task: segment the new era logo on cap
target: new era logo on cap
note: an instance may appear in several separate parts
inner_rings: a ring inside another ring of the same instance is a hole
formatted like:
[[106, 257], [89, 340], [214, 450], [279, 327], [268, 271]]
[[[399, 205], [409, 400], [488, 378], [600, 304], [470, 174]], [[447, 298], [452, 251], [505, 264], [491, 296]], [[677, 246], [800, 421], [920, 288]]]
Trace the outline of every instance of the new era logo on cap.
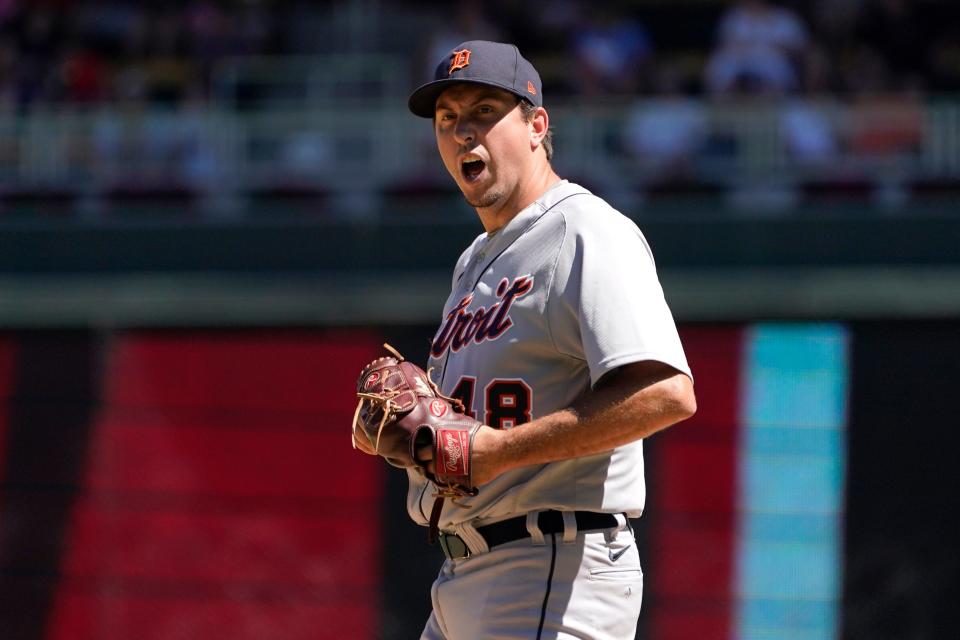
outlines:
[[407, 106], [417, 116], [433, 118], [437, 97], [453, 83], [462, 82], [492, 86], [509, 92], [537, 106], [542, 106], [542, 86], [540, 77], [533, 65], [523, 57], [513, 44], [476, 40], [464, 42], [452, 49], [436, 67], [433, 80], [419, 87], [411, 95]]

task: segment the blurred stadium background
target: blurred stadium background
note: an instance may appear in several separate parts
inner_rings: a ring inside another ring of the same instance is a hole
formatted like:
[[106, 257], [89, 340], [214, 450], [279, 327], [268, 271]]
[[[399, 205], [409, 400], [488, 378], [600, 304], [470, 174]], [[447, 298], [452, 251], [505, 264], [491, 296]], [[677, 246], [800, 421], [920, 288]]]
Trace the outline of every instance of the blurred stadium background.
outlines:
[[957, 632], [960, 589], [956, 394], [960, 375], [960, 7], [952, 0], [818, 0], [790, 2], [691, 0], [425, 2], [0, 0], [0, 640], [414, 638], [429, 611], [428, 588], [441, 557], [402, 511], [403, 476], [348, 448], [353, 377], [387, 340], [421, 363], [439, 316], [454, 258], [481, 229], [436, 160], [430, 126], [406, 113], [405, 98], [444, 49], [471, 37], [513, 40], [540, 69], [556, 135], [556, 169], [605, 197], [639, 223], [651, 243], [697, 379], [699, 415], [648, 442], [648, 511], [638, 523], [648, 583], [638, 637], [652, 640], [953, 638]]

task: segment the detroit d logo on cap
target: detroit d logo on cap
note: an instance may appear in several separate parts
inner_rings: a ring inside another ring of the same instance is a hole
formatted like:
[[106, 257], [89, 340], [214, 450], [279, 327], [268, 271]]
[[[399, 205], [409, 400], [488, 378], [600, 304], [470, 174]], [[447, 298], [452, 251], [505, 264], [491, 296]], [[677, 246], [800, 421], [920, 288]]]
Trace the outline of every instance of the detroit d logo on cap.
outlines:
[[470, 64], [471, 51], [467, 49], [460, 50], [455, 50], [452, 54], [451, 64], [448, 70], [448, 75], [452, 74], [456, 70], [464, 68]]

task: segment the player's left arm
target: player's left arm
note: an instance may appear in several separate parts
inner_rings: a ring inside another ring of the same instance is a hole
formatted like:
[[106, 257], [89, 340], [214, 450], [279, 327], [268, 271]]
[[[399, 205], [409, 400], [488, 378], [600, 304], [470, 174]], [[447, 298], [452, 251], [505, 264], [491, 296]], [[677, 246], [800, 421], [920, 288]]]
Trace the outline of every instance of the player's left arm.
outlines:
[[692, 381], [687, 375], [664, 363], [649, 360], [624, 365], [604, 375], [593, 388], [584, 394], [569, 407], [541, 417], [514, 429], [498, 430], [484, 425], [475, 435], [473, 455], [473, 477], [476, 484], [482, 484], [513, 468], [591, 455], [630, 443], [691, 417], [696, 411], [696, 401]]

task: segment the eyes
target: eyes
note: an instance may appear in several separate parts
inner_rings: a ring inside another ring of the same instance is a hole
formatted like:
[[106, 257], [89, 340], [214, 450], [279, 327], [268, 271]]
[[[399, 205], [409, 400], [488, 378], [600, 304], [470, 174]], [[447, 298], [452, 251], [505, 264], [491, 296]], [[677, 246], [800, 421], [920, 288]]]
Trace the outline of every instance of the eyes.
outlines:
[[[481, 118], [496, 114], [497, 110], [495, 106], [487, 103], [481, 103], [472, 109], [465, 117], [473, 116]], [[457, 113], [449, 109], [443, 108], [437, 109], [437, 118], [438, 122], [451, 122], [457, 119]]]

